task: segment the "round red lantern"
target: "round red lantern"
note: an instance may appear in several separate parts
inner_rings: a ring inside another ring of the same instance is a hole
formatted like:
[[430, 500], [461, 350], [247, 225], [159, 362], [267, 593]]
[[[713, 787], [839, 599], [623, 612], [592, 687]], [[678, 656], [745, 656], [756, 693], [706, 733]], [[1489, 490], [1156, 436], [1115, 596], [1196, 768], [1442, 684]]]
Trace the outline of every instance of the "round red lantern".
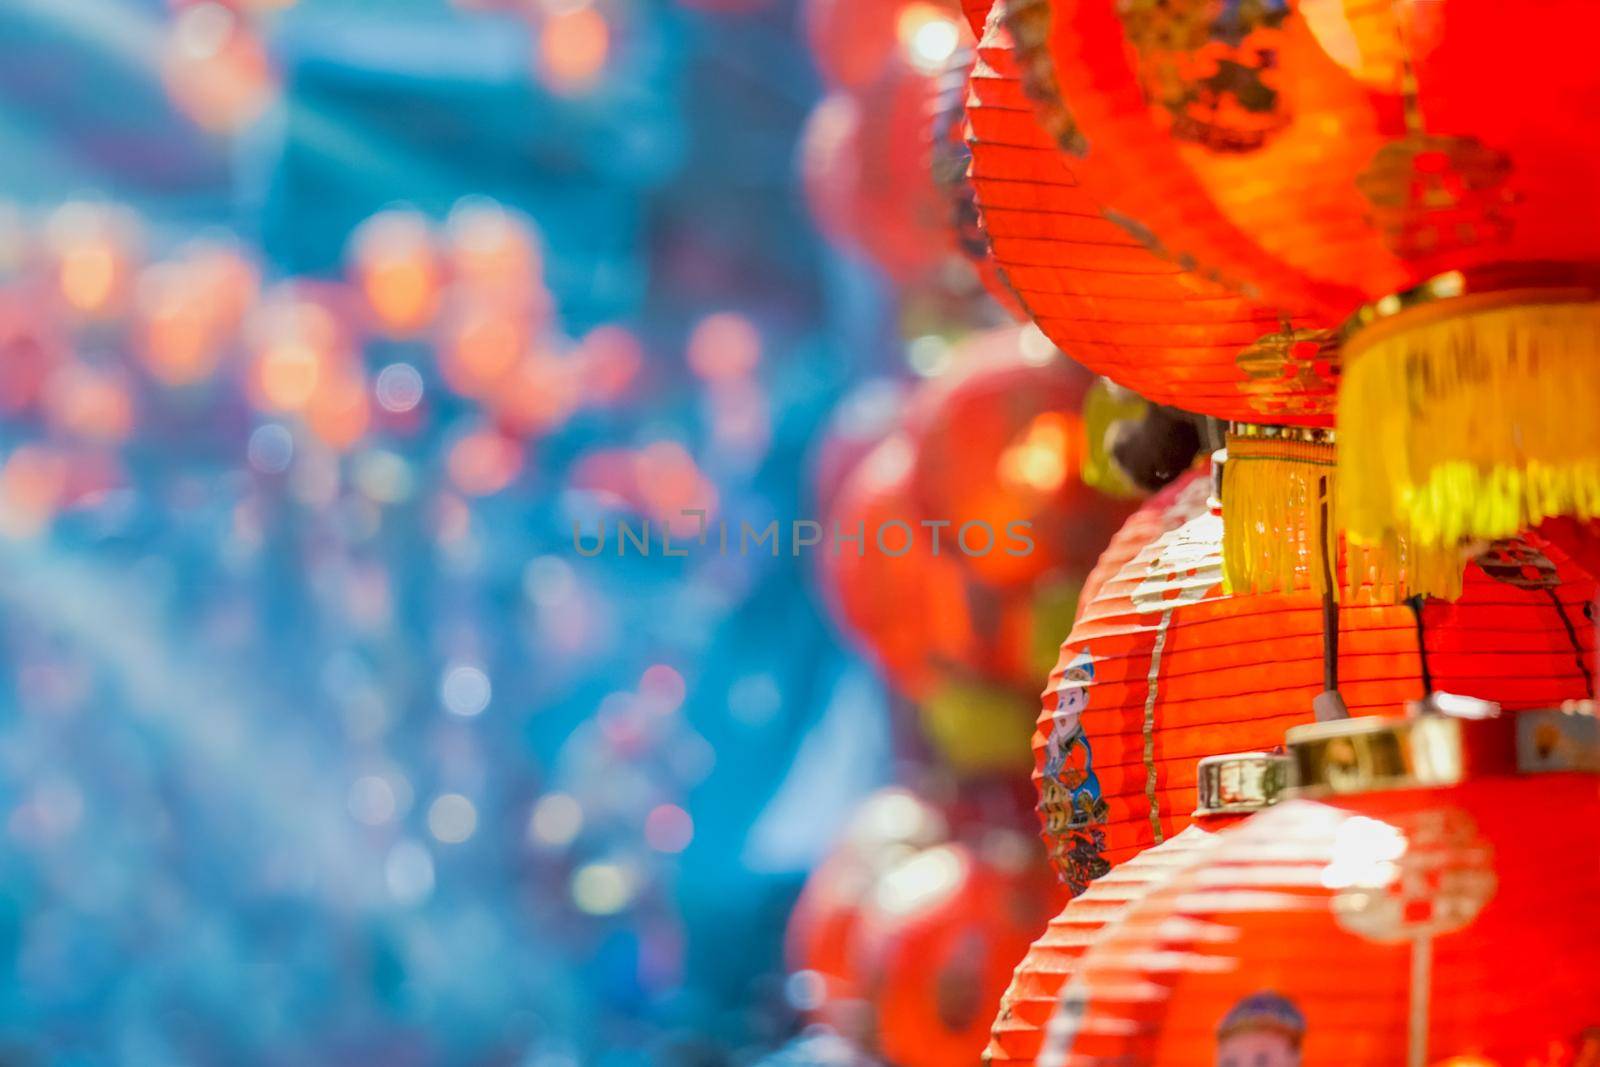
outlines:
[[953, 370], [933, 380], [913, 398], [908, 418], [915, 454], [912, 486], [924, 517], [948, 524], [946, 540], [960, 565], [988, 585], [1016, 588], [1055, 570], [1085, 576], [1102, 548], [1133, 508], [1127, 502], [1110, 499], [1085, 485], [1082, 474], [1091, 450], [1082, 410], [1095, 376], [1064, 357], [1032, 329], [1004, 328], [975, 335], [956, 349]]
[[1217, 831], [1277, 802], [1288, 781], [1288, 757], [1266, 753], [1242, 753], [1206, 758], [1197, 765], [1198, 801], [1192, 825], [1166, 841], [1137, 855], [1066, 904], [1020, 962], [1002, 1001], [983, 1060], [987, 1065], [1035, 1064], [1042, 1048], [1045, 1030], [1062, 991], [1078, 961], [1103, 928], [1117, 921], [1133, 904], [1175, 877], [1191, 863], [1199, 847]]
[[1415, 0], [1389, 5], [1291, 0], [1256, 5], [1119, 3], [1108, 0], [1007, 0], [1034, 91], [1071, 119], [1065, 146], [1104, 209], [1175, 261], [1329, 327], [1349, 320], [1339, 409], [1347, 527], [1364, 541], [1398, 530], [1430, 544], [1509, 535], [1550, 515], [1600, 516], [1600, 390], [1591, 342], [1600, 326], [1600, 224], [1584, 209], [1598, 173], [1591, 114], [1600, 90], [1584, 41], [1598, 18], [1591, 6], [1571, 0], [1542, 4], [1536, 17], [1513, 19], [1487, 0]]
[[868, 982], [878, 1049], [887, 1061], [906, 1067], [969, 1067], [981, 1055], [995, 1008], [1009, 977], [1013, 961], [1023, 954], [1050, 914], [1051, 889], [1025, 848], [1014, 855], [990, 856], [961, 843], [922, 850], [885, 873], [874, 889], [860, 923], [858, 962]]
[[827, 81], [846, 90], [863, 90], [882, 74], [886, 66], [897, 62], [910, 64], [927, 73], [936, 70], [958, 46], [963, 27], [952, 0], [807, 0], [801, 17], [814, 56]]
[[953, 251], [943, 198], [935, 185], [928, 162], [929, 111], [934, 96], [934, 78], [902, 62], [894, 62], [858, 94], [835, 93], [823, 99], [814, 110], [801, 137], [800, 162], [808, 204], [820, 229], [832, 242], [862, 252], [897, 282], [907, 282], [924, 275]]
[[1589, 713], [1543, 711], [1478, 719], [1426, 713], [1405, 719], [1353, 720], [1298, 728], [1289, 735], [1302, 795], [1215, 836], [1188, 870], [1132, 907], [1084, 956], [1050, 1024], [1041, 1065], [1251, 1063], [1317, 1065], [1574, 1064], [1600, 1050], [1593, 1029], [1600, 1020], [1600, 932], [1580, 917], [1600, 887], [1600, 782], [1595, 778], [1597, 725]]
[[972, 159], [971, 180], [997, 268], [1044, 331], [1070, 357], [1157, 402], [1234, 420], [1322, 426], [1331, 425], [1340, 358], [1332, 334], [1167, 261], [1102, 213], [1100, 201], [1079, 181], [1078, 162], [1045, 129], [1024, 86], [1001, 5], [997, 5], [980, 40], [967, 103]]
[[889, 787], [864, 800], [828, 857], [812, 872], [790, 916], [786, 937], [786, 961], [791, 972], [808, 975], [819, 986], [810, 997], [814, 1012], [848, 1034], [859, 1034], [863, 1028], [861, 1000], [863, 993], [856, 982], [852, 952], [863, 906], [881, 874], [902, 860], [945, 839], [947, 832], [945, 820], [932, 806], [908, 790]]
[[1441, 689], [1524, 709], [1587, 697], [1592, 692], [1594, 578], [1536, 535], [1494, 545], [1468, 565], [1459, 601], [1419, 600], [1395, 604], [1392, 589], [1363, 580], [1335, 604], [1306, 585], [1268, 594], [1227, 595], [1221, 567], [1222, 520], [1209, 501], [1210, 483], [1198, 472], [1153, 498], [1108, 548], [1046, 689], [1034, 744], [1044, 835], [1058, 870], [1075, 893], [1117, 863], [1183, 829], [1197, 759], [1219, 751], [1271, 747], [1286, 727], [1311, 720], [1313, 699], [1332, 689], [1354, 715], [1373, 714]]

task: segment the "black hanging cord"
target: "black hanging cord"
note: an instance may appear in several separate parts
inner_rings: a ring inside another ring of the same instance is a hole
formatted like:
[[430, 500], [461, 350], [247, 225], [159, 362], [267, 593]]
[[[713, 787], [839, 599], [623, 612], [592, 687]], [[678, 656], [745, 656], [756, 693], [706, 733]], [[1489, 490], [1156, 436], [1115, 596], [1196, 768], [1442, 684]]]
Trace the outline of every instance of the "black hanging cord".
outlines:
[[1406, 603], [1414, 615], [1422, 683], [1425, 697], [1435, 692], [1428, 658], [1423, 611], [1426, 602], [1420, 594], [1407, 598]]
[[1320, 513], [1320, 536], [1317, 552], [1322, 569], [1325, 590], [1322, 603], [1324, 687], [1326, 691], [1337, 692], [1339, 684], [1338, 660], [1339, 650], [1339, 628], [1338, 607], [1334, 592], [1334, 572], [1330, 546], [1330, 524], [1327, 475], [1319, 479]]
[[1594, 694], [1594, 678], [1588, 655], [1583, 647], [1575, 627], [1561, 600], [1557, 589], [1549, 586], [1544, 588], [1565, 628], [1574, 651], [1578, 666], [1585, 679], [1587, 691]]

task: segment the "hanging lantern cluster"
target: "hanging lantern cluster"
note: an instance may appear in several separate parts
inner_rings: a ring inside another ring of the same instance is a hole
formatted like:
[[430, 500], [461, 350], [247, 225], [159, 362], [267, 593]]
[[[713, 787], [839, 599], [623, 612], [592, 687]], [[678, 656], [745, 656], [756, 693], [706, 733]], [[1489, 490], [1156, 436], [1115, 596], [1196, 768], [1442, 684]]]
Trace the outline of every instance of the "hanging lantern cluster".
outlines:
[[1290, 1064], [1578, 1064], [1600, 1052], [1600, 941], [1591, 924], [1573, 921], [1600, 885], [1600, 779], [1596, 778], [1597, 735], [1592, 715], [1557, 711], [1493, 714], [1439, 714], [1314, 724], [1289, 732], [1298, 796], [1213, 837], [1184, 870], [1128, 908], [1078, 961], [1048, 1020], [1039, 1065], [1253, 1063]]
[[1493, 544], [1468, 566], [1459, 599], [1394, 602], [1387, 587], [1367, 583], [1337, 603], [1308, 586], [1266, 594], [1228, 594], [1221, 576], [1225, 517], [1214, 504], [1210, 477], [1198, 471], [1149, 500], [1112, 541], [1090, 581], [1046, 690], [1034, 743], [1042, 825], [1056, 868], [1074, 892], [1140, 850], [1169, 838], [1185, 826], [1199, 759], [1217, 752], [1271, 748], [1290, 726], [1311, 721], [1319, 703], [1338, 714], [1383, 714], [1437, 690], [1465, 694], [1512, 708], [1533, 708], [1587, 698], [1593, 691], [1595, 578], [1538, 535]]
[[1552, 515], [1600, 515], [1600, 443], [1588, 401], [1600, 394], [1589, 352], [1599, 323], [1594, 283], [1600, 232], [1582, 209], [1594, 178], [1588, 105], [1597, 84], [1581, 45], [1595, 12], [1578, 2], [1545, 5], [1537, 18], [1515, 19], [1479, 0], [1435, 0], [1379, 6], [1294, 0], [1262, 5], [1160, 5], [1091, 0], [1004, 0], [1030, 92], [1070, 165], [1099, 210], [1163, 259], [1340, 339], [1338, 424], [1341, 527], [1364, 544], [1398, 536], [1434, 548], [1511, 535]]

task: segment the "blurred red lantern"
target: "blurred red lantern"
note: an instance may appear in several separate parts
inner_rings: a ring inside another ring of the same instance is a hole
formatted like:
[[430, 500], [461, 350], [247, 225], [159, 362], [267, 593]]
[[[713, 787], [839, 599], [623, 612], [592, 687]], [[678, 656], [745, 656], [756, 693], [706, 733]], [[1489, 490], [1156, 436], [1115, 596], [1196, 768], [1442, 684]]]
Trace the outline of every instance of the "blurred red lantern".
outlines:
[[252, 314], [245, 330], [251, 351], [250, 386], [253, 402], [263, 411], [302, 412], [311, 404], [324, 380], [334, 375], [350, 356], [350, 340], [341, 314], [336, 310], [338, 295], [321, 286], [286, 284], [269, 293]]
[[808, 203], [820, 229], [830, 240], [865, 254], [897, 282], [907, 282], [926, 274], [953, 251], [943, 198], [935, 185], [929, 165], [929, 110], [933, 99], [934, 79], [902, 62], [894, 62], [858, 94], [837, 93], [824, 98], [813, 111], [802, 136], [800, 163]]
[[523, 360], [532, 341], [531, 325], [517, 308], [496, 301], [480, 299], [468, 291], [445, 313], [440, 324], [441, 337], [438, 352], [440, 374], [450, 388], [460, 395], [482, 399], [491, 398]]
[[1291, 0], [1242, 8], [1220, 2], [1187, 7], [1092, 0], [1007, 0], [1037, 93], [1071, 113], [1074, 165], [1104, 206], [1177, 261], [1285, 308], [1303, 309], [1324, 326], [1355, 316], [1345, 349], [1339, 423], [1346, 526], [1362, 541], [1397, 532], [1432, 545], [1509, 535], [1550, 515], [1600, 516], [1600, 391], [1591, 342], [1600, 325], [1600, 224], [1583, 209], [1600, 173], [1590, 116], [1600, 91], [1586, 42], [1600, 15], [1578, 0], [1542, 4], [1537, 18], [1512, 20], [1487, 0], [1415, 0], [1389, 5]]
[[119, 367], [94, 365], [82, 362], [67, 362], [54, 369], [43, 387], [42, 406], [50, 423], [66, 433], [90, 442], [113, 444], [126, 440], [132, 433], [137, 415], [134, 393], [127, 375]]
[[43, 388], [53, 369], [66, 357], [67, 348], [51, 317], [43, 307], [20, 292], [0, 291], [0, 414], [13, 416], [32, 409], [39, 401]]
[[1043, 1045], [1045, 1030], [1064, 987], [1079, 961], [1103, 928], [1118, 921], [1131, 906], [1181, 873], [1215, 832], [1277, 802], [1288, 781], [1288, 756], [1263, 753], [1243, 753], [1207, 758], [1198, 767], [1198, 804], [1192, 824], [1175, 836], [1144, 851], [1089, 887], [1087, 891], [1067, 903], [1021, 960], [1002, 999], [983, 1060], [987, 1064], [1036, 1064]]
[[1468, 565], [1460, 600], [1393, 604], [1392, 589], [1361, 582], [1337, 603], [1337, 641], [1324, 632], [1324, 610], [1334, 605], [1307, 587], [1268, 594], [1227, 596], [1221, 583], [1221, 518], [1208, 504], [1208, 481], [1198, 472], [1159, 495], [1113, 540], [1085, 598], [1049, 683], [1034, 740], [1041, 817], [1054, 864], [1075, 892], [1125, 858], [1182, 830], [1197, 759], [1216, 752], [1270, 747], [1288, 726], [1311, 719], [1313, 698], [1335, 687], [1354, 715], [1373, 714], [1438, 690], [1469, 695], [1518, 709], [1590, 696], [1595, 641], [1591, 612], [1597, 584], [1560, 550], [1531, 534], [1521, 541], [1497, 543]]
[[880, 876], [859, 922], [857, 958], [868, 985], [878, 1049], [887, 1061], [907, 1067], [970, 1067], [983, 1050], [990, 1022], [1014, 962], [1043, 927], [1051, 909], [1051, 888], [1026, 851], [1000, 860], [962, 844], [945, 844], [917, 852]]
[[831, 84], [850, 90], [862, 90], [876, 80], [890, 63], [906, 63], [928, 74], [938, 69], [959, 44], [962, 30], [952, 0], [807, 0], [802, 15], [806, 32], [819, 67]]
[[526, 220], [490, 199], [469, 196], [457, 204], [447, 219], [445, 229], [447, 259], [453, 281], [463, 291], [463, 303], [490, 303], [521, 311], [536, 321], [547, 311], [548, 296], [543, 286], [542, 256], [534, 235]]
[[306, 426], [323, 442], [338, 451], [348, 451], [363, 439], [372, 422], [372, 407], [369, 385], [360, 368], [345, 363], [331, 367], [331, 372], [320, 377], [304, 411]]
[[863, 907], [882, 873], [908, 857], [945, 839], [949, 829], [938, 810], [911, 791], [896, 787], [881, 790], [864, 800], [826, 859], [811, 873], [792, 911], [787, 928], [785, 953], [788, 969], [817, 983], [808, 996], [816, 1015], [833, 1023], [843, 1032], [859, 1036], [864, 1028], [863, 990], [857, 985], [852, 954]]
[[1472, 1064], [1554, 1065], [1582, 1063], [1600, 1049], [1600, 931], [1578, 920], [1600, 887], [1600, 782], [1566, 768], [1594, 765], [1593, 721], [1587, 714], [1537, 713], [1468, 722], [1444, 717], [1323, 724], [1292, 740], [1302, 782], [1323, 799], [1293, 799], [1217, 835], [1190, 869], [1134, 906], [1083, 958], [1053, 1020], [1041, 1065], [1250, 1063], [1319, 1065]]
[[986, 584], [1015, 588], [1058, 570], [1079, 579], [1088, 572], [1101, 549], [1133, 508], [1085, 486], [1081, 475], [1091, 449], [1081, 411], [1095, 377], [1063, 356], [1030, 329], [1013, 327], [977, 334], [957, 347], [952, 370], [927, 384], [914, 396], [908, 417], [915, 453], [913, 485], [922, 516], [947, 523], [950, 548], [961, 566]]
[[897, 429], [909, 390], [903, 382], [889, 378], [873, 378], [859, 384], [834, 408], [809, 464], [814, 495], [821, 511], [831, 512], [835, 496], [853, 470], [874, 447]]
[[148, 267], [140, 277], [137, 298], [137, 328], [140, 357], [153, 377], [165, 384], [178, 387], [207, 379], [215, 370], [257, 297], [259, 278], [255, 265], [229, 244], [206, 241], [186, 246], [174, 259]]
[[[969, 669], [975, 638], [965, 576], [948, 545], [936, 556], [912, 491], [913, 447], [905, 437], [898, 434], [880, 443], [851, 473], [835, 499], [828, 526], [834, 540], [822, 558], [823, 585], [831, 592], [841, 621], [860, 638], [900, 690], [914, 697], [929, 695], [947, 672]], [[860, 544], [839, 539], [860, 534]]]
[[1079, 182], [1078, 164], [1043, 127], [1024, 88], [1001, 5], [997, 5], [980, 42], [967, 102], [972, 160], [972, 184], [996, 265], [1043, 331], [1072, 358], [1159, 403], [1241, 421], [1331, 425], [1339, 362], [1331, 334], [1288, 319], [1278, 309], [1243, 297], [1161, 258], [1100, 212], [1100, 202]]
[[380, 329], [393, 336], [409, 336], [429, 325], [439, 308], [442, 276], [428, 219], [413, 210], [391, 209], [368, 218], [351, 235], [348, 255], [351, 273]]

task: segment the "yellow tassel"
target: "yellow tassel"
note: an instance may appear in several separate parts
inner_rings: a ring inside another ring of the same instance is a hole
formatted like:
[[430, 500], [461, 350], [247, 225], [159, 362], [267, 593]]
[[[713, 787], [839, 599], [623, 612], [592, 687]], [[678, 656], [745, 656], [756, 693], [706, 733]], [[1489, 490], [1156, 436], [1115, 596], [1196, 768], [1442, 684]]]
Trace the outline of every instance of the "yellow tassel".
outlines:
[[1363, 546], [1347, 542], [1338, 523], [1340, 493], [1335, 445], [1328, 441], [1296, 438], [1291, 430], [1285, 437], [1229, 433], [1222, 486], [1224, 587], [1230, 592], [1255, 593], [1309, 589], [1324, 596], [1330, 589], [1342, 599], [1363, 586], [1376, 586], [1382, 600], [1394, 601], [1415, 594], [1454, 599], [1460, 595], [1464, 560], [1454, 547], [1420, 549], [1393, 535]]
[[1424, 304], [1362, 329], [1347, 343], [1339, 402], [1340, 521], [1352, 540], [1371, 545], [1401, 535], [1416, 545], [1439, 549], [1472, 540], [1510, 537], [1550, 516], [1569, 515], [1584, 519], [1600, 516], [1600, 303], [1568, 301], [1526, 293], [1501, 293]]

